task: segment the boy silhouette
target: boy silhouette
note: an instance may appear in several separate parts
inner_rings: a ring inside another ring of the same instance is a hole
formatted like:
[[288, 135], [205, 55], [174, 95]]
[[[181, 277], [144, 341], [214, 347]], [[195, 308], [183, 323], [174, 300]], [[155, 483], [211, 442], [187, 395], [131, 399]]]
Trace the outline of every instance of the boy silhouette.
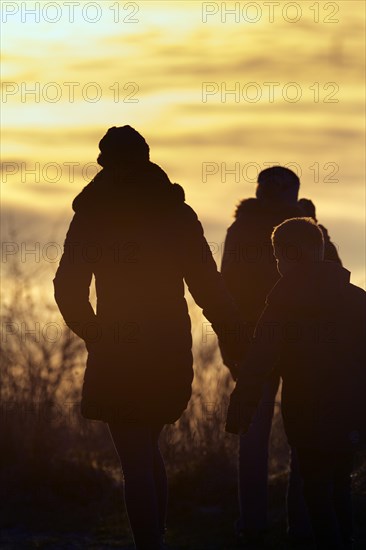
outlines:
[[227, 419], [226, 430], [233, 433], [243, 433], [247, 431], [268, 377], [276, 366], [282, 378], [282, 413], [288, 442], [296, 451], [303, 483], [303, 491], [318, 549], [343, 549], [352, 547], [352, 517], [350, 485], [353, 458], [355, 451], [366, 446], [366, 388], [365, 319], [366, 292], [348, 282], [351, 274], [337, 263], [324, 260], [324, 239], [322, 231], [312, 218], [293, 218], [285, 221], [274, 229], [272, 240], [278, 270], [281, 277], [268, 295], [266, 305], [256, 327], [252, 343], [241, 366], [236, 388], [231, 396]]
[[[264, 170], [259, 174], [255, 197], [242, 200], [235, 212], [235, 220], [227, 232], [221, 270], [226, 285], [239, 307], [243, 321], [249, 328], [248, 332], [253, 332], [265, 303], [266, 296], [279, 278], [271, 242], [271, 234], [274, 227], [289, 218], [305, 216], [315, 216], [315, 208], [312, 202], [306, 199], [298, 200], [300, 180], [294, 172], [282, 166], [274, 166]], [[237, 525], [238, 534], [241, 541], [261, 544], [261, 537], [267, 525], [268, 447], [276, 396], [280, 379], [278, 373], [273, 372], [264, 385], [262, 398], [259, 404], [257, 412], [248, 432], [240, 438], [238, 471], [239, 475], [239, 492], [240, 518]], [[302, 495], [301, 484], [296, 453], [291, 448], [291, 465], [287, 499], [288, 525], [288, 535], [295, 541], [300, 541], [311, 536], [310, 523]], [[341, 263], [335, 247], [331, 241], [324, 227], [326, 259]], [[236, 365], [223, 353], [224, 362], [230, 369], [235, 379], [237, 374]]]

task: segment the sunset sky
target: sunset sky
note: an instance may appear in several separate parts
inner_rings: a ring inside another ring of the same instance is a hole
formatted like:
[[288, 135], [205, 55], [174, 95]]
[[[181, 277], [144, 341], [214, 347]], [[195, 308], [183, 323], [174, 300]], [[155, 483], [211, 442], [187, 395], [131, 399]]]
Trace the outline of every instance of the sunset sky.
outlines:
[[199, 213], [208, 241], [217, 243], [215, 258], [220, 265], [220, 247], [239, 199], [254, 195], [257, 171], [273, 164], [288, 164], [302, 175], [300, 195], [315, 201], [319, 221], [327, 227], [355, 284], [365, 287], [365, 172], [364, 98], [365, 6], [364, 1], [316, 2], [204, 2], [194, 1], [80, 2], [2, 2], [2, 47], [3, 51], [2, 88], [2, 203], [5, 240], [10, 240], [8, 229], [16, 230], [19, 246], [23, 242], [39, 242], [42, 248], [48, 241], [62, 242], [72, 215], [71, 200], [95, 174], [99, 140], [110, 126], [129, 124], [143, 134], [151, 147], [151, 159], [166, 170], [171, 180], [184, 186], [187, 202]]

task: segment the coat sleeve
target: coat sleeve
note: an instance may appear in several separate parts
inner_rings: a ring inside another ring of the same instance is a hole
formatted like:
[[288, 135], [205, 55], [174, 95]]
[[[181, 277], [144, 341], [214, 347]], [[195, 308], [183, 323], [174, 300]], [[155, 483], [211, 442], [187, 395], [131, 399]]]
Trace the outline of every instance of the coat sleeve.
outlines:
[[324, 238], [324, 259], [328, 261], [333, 261], [337, 263], [342, 266], [342, 262], [339, 256], [337, 248], [333, 242], [331, 240], [329, 234], [327, 230], [324, 226], [319, 224], [320, 229], [321, 228]]
[[93, 272], [92, 268], [93, 264], [88, 261], [88, 257], [86, 253], [87, 239], [87, 233], [86, 222], [80, 214], [76, 213], [71, 222], [65, 241], [63, 254], [53, 282], [55, 299], [61, 313], [68, 327], [86, 342], [87, 346], [96, 340], [99, 335], [97, 321], [95, 313], [89, 300], [89, 293]]
[[240, 367], [238, 379], [235, 389], [231, 395], [226, 422], [226, 431], [233, 433], [245, 433], [248, 429], [262, 396], [264, 383], [274, 368], [280, 354], [283, 345], [284, 323], [280, 309], [277, 305], [267, 304], [257, 324], [252, 341], [245, 358]]
[[225, 240], [224, 249], [221, 266], [221, 273], [227, 287], [231, 294], [238, 303], [240, 303], [240, 298], [243, 293], [243, 282], [240, 275], [243, 266], [243, 262], [238, 262], [239, 241], [238, 241], [235, 223], [228, 229]]
[[242, 356], [243, 337], [243, 328], [240, 322], [240, 314], [230, 294], [227, 289], [214, 261], [211, 250], [205, 238], [202, 226], [193, 210], [186, 206], [186, 220], [183, 237], [182, 251], [183, 263], [183, 274], [189, 290], [197, 304], [202, 308], [204, 316], [210, 321], [214, 330], [219, 338], [220, 346], [231, 359], [233, 363], [240, 360]]

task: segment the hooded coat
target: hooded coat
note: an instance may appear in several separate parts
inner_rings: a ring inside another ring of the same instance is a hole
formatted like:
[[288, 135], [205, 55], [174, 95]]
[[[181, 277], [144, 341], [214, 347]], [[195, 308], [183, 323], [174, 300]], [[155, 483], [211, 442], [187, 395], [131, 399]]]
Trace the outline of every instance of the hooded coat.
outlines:
[[[84, 417], [107, 421], [117, 419], [127, 422], [141, 422], [168, 423], [176, 421], [185, 409], [190, 398], [193, 375], [191, 325], [184, 293], [184, 281], [203, 312], [221, 338], [225, 339], [226, 329], [238, 321], [238, 313], [224, 285], [204, 236], [202, 227], [194, 211], [185, 203], [184, 192], [179, 185], [171, 183], [163, 170], [150, 162], [104, 169], [73, 201], [74, 215], [65, 242], [63, 255], [54, 280], [55, 298], [67, 325], [85, 341], [89, 354], [83, 383], [81, 409]], [[95, 313], [89, 301], [89, 288], [94, 274], [97, 298], [97, 308]]]
[[[266, 297], [279, 278], [271, 240], [271, 235], [275, 226], [290, 218], [308, 216], [301, 206], [301, 201], [288, 201], [280, 197], [269, 200], [254, 198], [244, 199], [236, 209], [234, 222], [228, 229], [226, 237], [221, 269], [222, 274], [228, 289], [238, 305], [243, 319], [253, 331], [264, 306]], [[320, 226], [323, 232], [325, 244], [325, 259], [341, 263], [336, 249], [324, 227]]]
[[235, 433], [246, 431], [262, 394], [263, 385], [274, 366], [278, 369], [282, 378], [282, 412], [286, 434], [291, 446], [325, 450], [350, 450], [366, 447], [366, 293], [349, 282], [350, 273], [335, 262], [325, 261], [313, 264], [300, 264], [284, 274], [267, 297], [267, 304], [258, 322], [252, 344], [242, 365], [237, 385], [231, 397], [226, 426], [227, 431]]

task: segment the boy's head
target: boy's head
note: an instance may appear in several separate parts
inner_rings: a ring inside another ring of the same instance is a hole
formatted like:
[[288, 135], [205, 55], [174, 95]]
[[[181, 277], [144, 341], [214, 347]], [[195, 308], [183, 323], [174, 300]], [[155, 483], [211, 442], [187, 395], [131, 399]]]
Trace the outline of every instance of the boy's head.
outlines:
[[260, 172], [258, 178], [258, 183], [256, 191], [256, 197], [261, 200], [266, 201], [277, 201], [293, 203], [297, 202], [300, 183], [299, 177], [291, 170], [285, 167], [279, 166], [273, 166]]
[[272, 235], [272, 243], [279, 273], [283, 275], [296, 265], [314, 263], [324, 260], [324, 239], [322, 231], [315, 221], [311, 218], [301, 217], [303, 218], [293, 218], [286, 220], [278, 226], [274, 228]]

